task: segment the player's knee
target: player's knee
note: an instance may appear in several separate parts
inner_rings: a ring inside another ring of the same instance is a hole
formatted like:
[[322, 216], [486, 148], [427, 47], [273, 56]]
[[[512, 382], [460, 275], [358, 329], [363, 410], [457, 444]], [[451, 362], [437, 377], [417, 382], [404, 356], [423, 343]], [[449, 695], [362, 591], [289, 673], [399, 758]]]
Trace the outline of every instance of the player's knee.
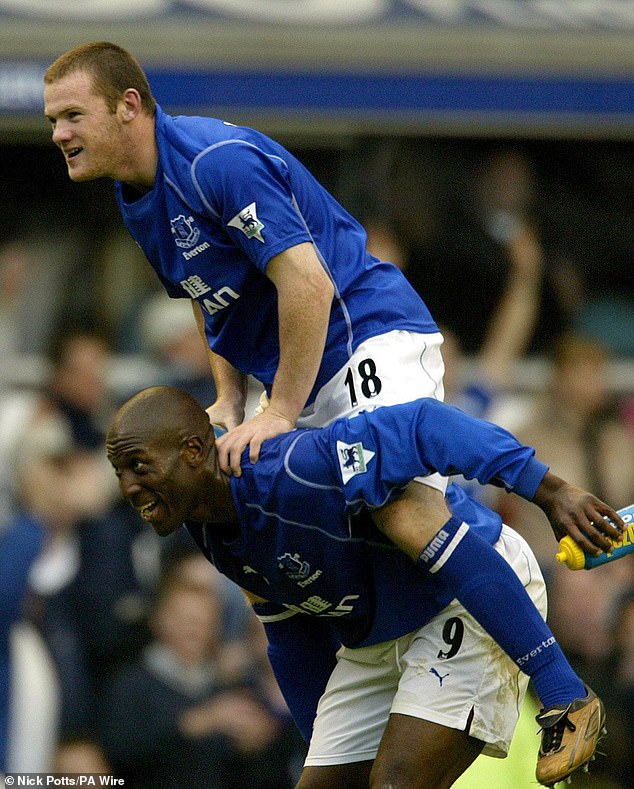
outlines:
[[[415, 767], [407, 762], [396, 759], [392, 759], [388, 762], [376, 762], [372, 770], [369, 783], [370, 789], [416, 789], [420, 786], [421, 774], [420, 765]], [[426, 784], [426, 789], [436, 789], [435, 785]]]
[[387, 765], [375, 766], [371, 774], [369, 784], [370, 789], [447, 789], [452, 786], [455, 778], [440, 774], [436, 769], [426, 773], [421, 765], [415, 765], [404, 763], [394, 763]]

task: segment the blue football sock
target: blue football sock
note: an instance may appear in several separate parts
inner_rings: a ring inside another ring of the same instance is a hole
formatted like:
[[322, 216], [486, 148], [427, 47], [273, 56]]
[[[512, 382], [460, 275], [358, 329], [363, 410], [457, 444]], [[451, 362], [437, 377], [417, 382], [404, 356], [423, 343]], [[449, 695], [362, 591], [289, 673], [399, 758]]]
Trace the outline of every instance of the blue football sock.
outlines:
[[550, 629], [535, 606], [517, 575], [495, 549], [457, 517], [452, 517], [439, 531], [422, 552], [417, 563], [424, 572], [436, 573], [454, 592], [457, 599], [531, 680], [543, 707], [566, 703], [586, 696], [586, 689], [569, 664]]

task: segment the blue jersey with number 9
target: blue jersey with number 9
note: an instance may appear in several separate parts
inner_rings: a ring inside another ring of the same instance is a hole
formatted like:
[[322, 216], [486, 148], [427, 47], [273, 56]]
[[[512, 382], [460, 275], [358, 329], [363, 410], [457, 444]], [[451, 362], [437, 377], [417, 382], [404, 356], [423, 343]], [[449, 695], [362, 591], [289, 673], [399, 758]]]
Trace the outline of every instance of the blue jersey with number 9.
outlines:
[[[245, 450], [242, 477], [232, 477], [231, 486], [241, 525], [187, 524], [196, 542], [218, 569], [245, 589], [285, 610], [326, 618], [342, 643], [355, 647], [393, 639], [417, 629], [446, 606], [454, 595], [438, 579], [421, 573], [411, 560], [383, 537], [371, 519], [371, 511], [398, 496], [413, 477], [438, 471], [445, 475], [458, 472], [532, 498], [547, 468], [508, 432], [433, 399], [425, 398], [405, 404], [378, 408], [349, 419], [339, 419], [326, 428], [297, 430], [264, 442], [259, 461], [252, 465]], [[446, 496], [450, 509], [493, 545], [501, 532], [501, 517], [451, 485]]]

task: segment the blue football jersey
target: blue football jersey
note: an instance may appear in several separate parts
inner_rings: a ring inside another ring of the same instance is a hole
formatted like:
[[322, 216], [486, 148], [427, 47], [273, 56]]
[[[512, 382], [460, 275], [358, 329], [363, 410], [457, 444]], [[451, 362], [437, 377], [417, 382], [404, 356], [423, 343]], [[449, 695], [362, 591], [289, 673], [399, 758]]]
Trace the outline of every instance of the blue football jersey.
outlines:
[[366, 252], [366, 235], [361, 225], [328, 193], [290, 152], [258, 131], [210, 118], [168, 116], [158, 107], [156, 121], [156, 136], [159, 158], [154, 189], [142, 196], [135, 195], [123, 183], [116, 183], [117, 198], [125, 224], [150, 261], [171, 297], [194, 297], [202, 307], [209, 346], [238, 369], [259, 379], [269, 391], [279, 362], [277, 291], [264, 272], [272, 257], [301, 242], [311, 242], [335, 289], [323, 360], [310, 399], [346, 362], [353, 350], [366, 339], [398, 328], [425, 333], [438, 331], [429, 311], [401, 272], [392, 264], [378, 260]]
[[[437, 578], [422, 573], [407, 556], [388, 542], [374, 525], [369, 512], [398, 495], [414, 476], [438, 471], [443, 474], [459, 473], [501, 486], [532, 498], [547, 469], [534, 455], [503, 428], [472, 418], [455, 408], [430, 398], [383, 408], [335, 421], [328, 428], [299, 430], [265, 441], [258, 463], [252, 465], [245, 450], [242, 477], [232, 477], [232, 490], [240, 522], [238, 527], [215, 524], [187, 524], [192, 536], [215, 567], [242, 587], [284, 610], [328, 619], [340, 641], [348, 646], [363, 646], [396, 638], [420, 627], [449, 603], [454, 594]], [[491, 544], [497, 541], [501, 528], [501, 518], [452, 484], [446, 493], [450, 508]]]

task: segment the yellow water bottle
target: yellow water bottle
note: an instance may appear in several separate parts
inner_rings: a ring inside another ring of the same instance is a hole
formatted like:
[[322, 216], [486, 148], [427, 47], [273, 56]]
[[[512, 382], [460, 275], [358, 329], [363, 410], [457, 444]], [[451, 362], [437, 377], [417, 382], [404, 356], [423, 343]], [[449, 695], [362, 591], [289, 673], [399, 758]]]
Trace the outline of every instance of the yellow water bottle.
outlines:
[[634, 504], [617, 511], [627, 527], [619, 540], [612, 543], [613, 547], [609, 553], [603, 552], [597, 556], [586, 554], [580, 546], [569, 536], [562, 538], [559, 543], [559, 551], [556, 555], [557, 562], [565, 563], [571, 570], [588, 569], [622, 557], [622, 556], [634, 551]]

